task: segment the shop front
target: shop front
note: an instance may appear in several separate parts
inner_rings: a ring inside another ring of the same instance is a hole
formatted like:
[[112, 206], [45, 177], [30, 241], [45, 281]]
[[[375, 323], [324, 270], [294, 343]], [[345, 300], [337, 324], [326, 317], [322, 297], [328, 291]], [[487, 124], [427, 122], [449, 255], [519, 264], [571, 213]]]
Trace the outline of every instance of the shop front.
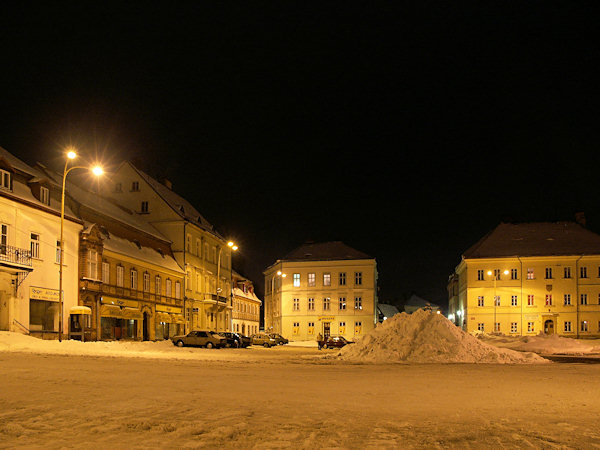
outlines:
[[58, 334], [59, 298], [59, 290], [37, 287], [30, 287], [29, 294], [29, 329], [31, 334], [40, 337], [50, 337], [51, 335]]
[[155, 336], [157, 340], [162, 339], [168, 339], [175, 335], [184, 334], [184, 326], [185, 321], [182, 312], [182, 308], [164, 305], [156, 305], [155, 322]]
[[140, 333], [138, 329], [143, 318], [142, 313], [139, 308], [139, 302], [135, 301], [103, 296], [101, 299], [101, 307], [100, 311], [101, 321], [101, 340], [119, 340], [123, 339], [130, 340], [136, 340], [141, 339]]

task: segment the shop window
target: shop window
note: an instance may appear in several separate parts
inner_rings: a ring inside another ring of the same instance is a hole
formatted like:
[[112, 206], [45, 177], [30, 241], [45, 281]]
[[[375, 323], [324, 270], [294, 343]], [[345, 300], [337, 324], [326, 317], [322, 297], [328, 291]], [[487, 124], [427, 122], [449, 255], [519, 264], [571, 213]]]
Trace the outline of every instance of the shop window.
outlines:
[[55, 331], [55, 317], [57, 314], [58, 308], [58, 304], [59, 303], [39, 300], [30, 300], [30, 324], [29, 329], [32, 331]]

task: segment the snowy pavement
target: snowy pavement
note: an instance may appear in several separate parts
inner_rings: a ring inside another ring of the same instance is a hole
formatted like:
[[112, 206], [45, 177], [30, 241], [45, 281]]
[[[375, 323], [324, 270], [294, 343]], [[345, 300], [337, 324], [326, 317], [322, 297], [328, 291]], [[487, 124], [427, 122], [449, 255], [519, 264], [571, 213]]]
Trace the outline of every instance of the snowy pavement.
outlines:
[[600, 412], [600, 364], [357, 364], [330, 357], [337, 352], [298, 346], [282, 346], [273, 348], [223, 349], [178, 348], [168, 342], [50, 342], [10, 333], [0, 333], [0, 448], [258, 448], [483, 448], [492, 447], [524, 448], [600, 448], [600, 432], [596, 422]]

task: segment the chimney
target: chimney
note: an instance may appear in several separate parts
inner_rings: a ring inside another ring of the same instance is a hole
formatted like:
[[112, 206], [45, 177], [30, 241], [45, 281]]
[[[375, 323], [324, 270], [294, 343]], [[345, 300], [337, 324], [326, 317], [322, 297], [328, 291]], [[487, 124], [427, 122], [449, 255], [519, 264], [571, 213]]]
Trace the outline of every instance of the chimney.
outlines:
[[586, 222], [585, 213], [583, 212], [576, 212], [575, 215], [575, 219], [577, 223], [583, 227], [586, 227]]
[[172, 183], [169, 179], [165, 178], [162, 179], [163, 183], [168, 189], [172, 190]]

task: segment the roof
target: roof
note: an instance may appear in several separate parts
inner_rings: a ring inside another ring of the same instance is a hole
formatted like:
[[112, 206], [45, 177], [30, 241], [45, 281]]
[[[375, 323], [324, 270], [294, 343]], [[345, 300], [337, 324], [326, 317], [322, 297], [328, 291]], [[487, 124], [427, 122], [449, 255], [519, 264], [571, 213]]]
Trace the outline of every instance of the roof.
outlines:
[[377, 306], [379, 310], [386, 318], [389, 318], [399, 313], [399, 311], [396, 306], [388, 304], [377, 303], [379, 304]]
[[155, 191], [176, 213], [186, 220], [198, 225], [204, 229], [210, 231], [220, 237], [222, 237], [214, 230], [214, 226], [204, 218], [194, 206], [178, 194], [133, 165], [134, 164], [129, 163], [130, 165]]
[[541, 222], [517, 224], [502, 223], [462, 254], [464, 259], [496, 257], [575, 255], [581, 255], [600, 254], [600, 235], [593, 232], [574, 222]]
[[321, 243], [306, 243], [286, 255], [283, 259], [285, 261], [309, 261], [332, 260], [375, 259], [370, 256], [362, 252], [352, 248], [340, 241], [333, 241]]
[[433, 306], [437, 307], [438, 305], [435, 304], [420, 297], [415, 294], [414, 294], [406, 301], [405, 302], [405, 306], [419, 306], [417, 307]]

